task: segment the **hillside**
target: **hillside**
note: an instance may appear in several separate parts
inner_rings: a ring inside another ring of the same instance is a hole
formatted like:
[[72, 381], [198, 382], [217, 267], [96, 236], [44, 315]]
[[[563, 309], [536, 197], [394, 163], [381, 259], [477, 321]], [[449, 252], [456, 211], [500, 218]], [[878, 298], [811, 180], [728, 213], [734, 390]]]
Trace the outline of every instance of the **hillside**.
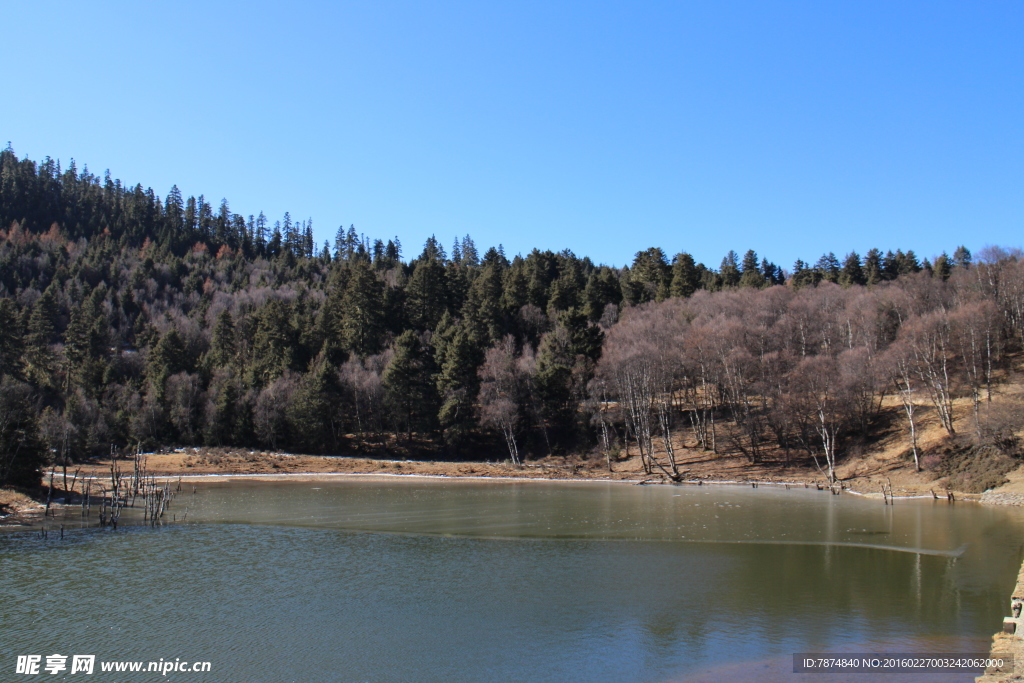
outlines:
[[1019, 455], [1017, 389], [1024, 320], [1024, 262], [1017, 253], [993, 248], [973, 257], [966, 248], [923, 261], [911, 251], [825, 254], [812, 265], [799, 260], [789, 272], [748, 250], [742, 258], [731, 250], [717, 269], [656, 247], [635, 254], [630, 267], [612, 268], [565, 251], [506, 256], [500, 245], [480, 251], [469, 236], [457, 239], [449, 254], [432, 235], [416, 258], [404, 258], [399, 240], [372, 239], [340, 227], [333, 245], [315, 248], [310, 222], [241, 215], [172, 189], [167, 196], [55, 163], [18, 160], [10, 148], [0, 156], [0, 484], [35, 486], [44, 467], [67, 468], [140, 449], [300, 453], [460, 463], [496, 459], [556, 471], [613, 469], [678, 480], [703, 472], [771, 476], [797, 471], [839, 480], [868, 473], [893, 477], [891, 465], [913, 453], [912, 426], [924, 485], [937, 473], [962, 490], [985, 488]]

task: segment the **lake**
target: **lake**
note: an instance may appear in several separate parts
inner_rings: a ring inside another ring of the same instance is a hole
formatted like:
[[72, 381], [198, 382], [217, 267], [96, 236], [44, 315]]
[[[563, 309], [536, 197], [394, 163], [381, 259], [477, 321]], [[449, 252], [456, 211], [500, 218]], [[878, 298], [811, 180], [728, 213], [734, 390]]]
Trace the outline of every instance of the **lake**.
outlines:
[[[96, 671], [95, 681], [154, 680], [219, 682], [344, 681], [867, 681], [871, 676], [793, 675], [793, 653], [987, 653], [991, 633], [999, 630], [1022, 557], [1024, 510], [915, 498], [886, 507], [881, 501], [800, 488], [721, 486], [636, 486], [619, 483], [340, 477], [321, 481], [229, 481], [184, 486], [162, 526], [132, 525], [128, 510], [118, 530], [68, 527], [64, 540], [28, 532], [0, 534], [1, 671], [15, 672], [16, 655], [94, 654], [98, 660], [210, 661], [210, 672], [125, 675]], [[971, 681], [973, 673], [886, 676], [884, 680]], [[82, 675], [62, 673], [44, 679], [78, 681]]]

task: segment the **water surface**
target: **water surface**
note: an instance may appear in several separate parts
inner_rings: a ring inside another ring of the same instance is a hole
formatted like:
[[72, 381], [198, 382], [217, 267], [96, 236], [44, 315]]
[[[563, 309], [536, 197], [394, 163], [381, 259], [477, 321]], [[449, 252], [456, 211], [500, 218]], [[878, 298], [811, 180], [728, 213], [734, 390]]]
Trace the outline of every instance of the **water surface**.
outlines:
[[[1000, 623], [1021, 560], [1024, 517], [1019, 510], [925, 500], [903, 501], [894, 506], [853, 496], [782, 488], [632, 486], [623, 484], [347, 478], [322, 482], [229, 482], [186, 487], [171, 509], [186, 524], [75, 530], [59, 541], [25, 533], [0, 535], [1, 670], [13, 670], [17, 653], [89, 652], [101, 659], [209, 659], [210, 674], [169, 674], [167, 679], [206, 681], [567, 681], [798, 680], [790, 671], [794, 652], [984, 652]], [[920, 681], [972, 680], [970, 675], [929, 674]], [[95, 674], [95, 680], [121, 680], [114, 674]], [[137, 680], [158, 680], [158, 674], [139, 674]], [[842, 680], [813, 674], [812, 681]]]

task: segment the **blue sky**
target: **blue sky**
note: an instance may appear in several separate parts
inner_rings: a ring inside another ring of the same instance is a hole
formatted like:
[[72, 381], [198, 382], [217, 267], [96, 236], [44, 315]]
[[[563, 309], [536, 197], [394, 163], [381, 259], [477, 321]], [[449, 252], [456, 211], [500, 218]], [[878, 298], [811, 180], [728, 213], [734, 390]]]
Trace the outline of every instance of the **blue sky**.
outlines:
[[41, 0], [5, 6], [0, 135], [21, 157], [70, 159], [165, 195], [173, 184], [216, 205], [225, 196], [235, 212], [312, 218], [318, 243], [349, 223], [372, 237], [400, 237], [408, 258], [434, 233], [447, 248], [456, 235], [471, 234], [479, 247], [503, 243], [508, 254], [567, 249], [600, 262], [623, 265], [639, 250], [658, 245], [670, 255], [684, 249], [715, 268], [727, 251], [751, 249], [787, 268], [798, 258], [812, 261], [826, 251], [908, 248], [928, 257], [958, 246], [1022, 246], [1024, 202], [1024, 2], [1003, 2], [445, 2], [171, 3], [70, 3]]

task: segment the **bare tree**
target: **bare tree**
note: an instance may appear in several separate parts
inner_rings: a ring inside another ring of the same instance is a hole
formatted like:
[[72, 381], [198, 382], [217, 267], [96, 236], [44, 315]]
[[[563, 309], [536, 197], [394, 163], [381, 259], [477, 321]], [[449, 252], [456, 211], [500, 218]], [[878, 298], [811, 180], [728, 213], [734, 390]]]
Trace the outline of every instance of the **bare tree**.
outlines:
[[[599, 381], [604, 381], [622, 406], [628, 428], [636, 440], [644, 471], [650, 475], [655, 467], [674, 481], [681, 478], [672, 440], [672, 425], [681, 360], [678, 349], [688, 326], [680, 312], [681, 303], [670, 301], [660, 305], [654, 303], [628, 310], [618, 324], [610, 329], [596, 376]], [[660, 428], [663, 445], [668, 459], [668, 468], [654, 454], [655, 419]]]
[[369, 432], [379, 436], [383, 431], [383, 418], [385, 393], [382, 376], [394, 352], [390, 348], [381, 353], [361, 359], [353, 356], [341, 366], [338, 372], [338, 383], [347, 390], [348, 397], [356, 422], [356, 431], [361, 434]]
[[942, 425], [950, 435], [955, 434], [951, 382], [953, 355], [950, 321], [946, 311], [937, 311], [913, 319], [902, 326], [898, 340], [904, 342], [910, 350], [911, 368], [928, 392]]
[[827, 478], [830, 485], [836, 482], [835, 472], [839, 439], [849, 420], [850, 398], [849, 388], [845, 384], [836, 358], [829, 355], [818, 355], [803, 359], [793, 370], [794, 376], [792, 386], [802, 395], [804, 408], [814, 416], [816, 429], [820, 441], [821, 451], [826, 466], [822, 468], [815, 453], [814, 457], [815, 463]]
[[272, 382], [260, 392], [256, 399], [253, 416], [255, 432], [262, 442], [274, 449], [278, 448], [279, 444], [287, 435], [287, 410], [298, 387], [298, 375], [291, 371], [286, 371], [283, 375]]
[[980, 301], [960, 306], [950, 314], [949, 321], [952, 332], [953, 347], [957, 355], [960, 369], [971, 396], [976, 431], [978, 439], [982, 439], [982, 430], [979, 407], [982, 387], [989, 386], [989, 401], [991, 397], [991, 379], [992, 353], [995, 346], [994, 340], [998, 334], [998, 309], [991, 301]]
[[913, 351], [904, 339], [890, 346], [884, 358], [883, 363], [889, 378], [895, 387], [902, 404], [910, 432], [912, 452], [916, 471], [920, 471], [920, 460], [917, 436], [917, 426], [915, 418], [916, 404], [915, 398], [918, 390], [918, 377], [913, 368]]
[[517, 466], [522, 465], [516, 436], [521, 419], [520, 407], [526, 403], [528, 377], [524, 371], [524, 367], [516, 353], [514, 338], [509, 334], [501, 342], [487, 350], [484, 362], [479, 371], [479, 376], [481, 381], [479, 399], [480, 420], [482, 425], [500, 429], [505, 439], [511, 460]]

